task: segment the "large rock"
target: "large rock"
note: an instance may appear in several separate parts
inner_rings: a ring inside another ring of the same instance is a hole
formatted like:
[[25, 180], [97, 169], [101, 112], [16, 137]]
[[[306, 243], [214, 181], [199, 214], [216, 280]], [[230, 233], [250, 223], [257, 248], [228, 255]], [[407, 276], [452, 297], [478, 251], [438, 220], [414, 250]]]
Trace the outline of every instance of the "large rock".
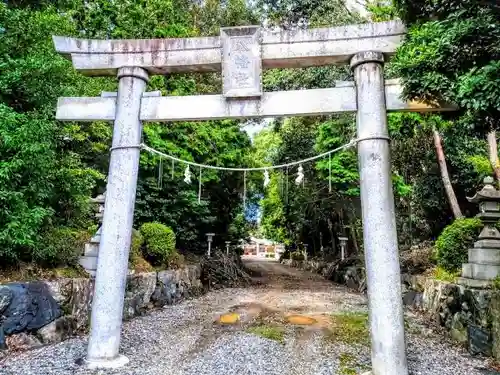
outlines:
[[129, 319], [137, 315], [143, 314], [151, 300], [151, 296], [155, 290], [157, 280], [157, 276], [155, 272], [143, 273], [129, 276], [127, 280], [127, 284], [124, 303], [124, 313], [123, 315], [124, 319]]
[[69, 278], [62, 278], [56, 280], [46, 281], [44, 282], [47, 286], [52, 296], [55, 300], [61, 307], [66, 306], [69, 302], [72, 295], [72, 291], [73, 279]]
[[479, 326], [469, 323], [467, 328], [468, 332], [468, 347], [469, 351], [472, 355], [481, 354], [488, 356], [492, 356], [492, 340], [491, 331]]
[[458, 312], [453, 315], [451, 320], [450, 333], [451, 337], [458, 342], [465, 345], [468, 341], [467, 322], [467, 317], [463, 312]]
[[59, 318], [45, 326], [41, 328], [37, 331], [37, 335], [43, 343], [55, 343], [60, 342], [72, 336], [76, 329], [76, 320], [71, 316], [64, 316]]
[[6, 286], [0, 286], [0, 314], [7, 309], [7, 308], [10, 304], [13, 298], [13, 294], [11, 290]]
[[70, 315], [75, 319], [76, 330], [84, 330], [89, 327], [91, 308], [94, 289], [94, 279], [78, 278], [72, 280], [71, 297], [68, 303], [68, 310], [70, 311]]
[[153, 294], [152, 299], [155, 305], [160, 307], [165, 305], [169, 305], [173, 303], [173, 297], [176, 291], [176, 279], [175, 271], [171, 270], [166, 270], [164, 271], [159, 271], [157, 275], [157, 284], [155, 290]]
[[5, 318], [2, 325], [6, 334], [10, 334], [19, 333], [25, 330], [34, 330], [40, 328], [61, 316], [61, 310], [59, 306], [44, 283], [40, 282], [34, 282], [30, 283], [13, 283], [5, 285], [11, 290], [13, 296], [12, 300], [8, 308], [4, 311], [3, 315]]
[[191, 296], [201, 294], [203, 287], [201, 283], [201, 267], [194, 265], [190, 265], [177, 270], [168, 270], [158, 272], [156, 288], [152, 296], [152, 300], [156, 306], [163, 306], [173, 304]]
[[[0, 348], [5, 348], [5, 340], [4, 335], [10, 335], [27, 331], [32, 331], [44, 326], [61, 316], [61, 310], [59, 306], [52, 296], [47, 286], [42, 282], [33, 282], [31, 283], [13, 283], [7, 284], [3, 287], [9, 289], [11, 293], [11, 300], [9, 306], [2, 312], [3, 320], [0, 329]], [[3, 296], [7, 296], [6, 291]]]

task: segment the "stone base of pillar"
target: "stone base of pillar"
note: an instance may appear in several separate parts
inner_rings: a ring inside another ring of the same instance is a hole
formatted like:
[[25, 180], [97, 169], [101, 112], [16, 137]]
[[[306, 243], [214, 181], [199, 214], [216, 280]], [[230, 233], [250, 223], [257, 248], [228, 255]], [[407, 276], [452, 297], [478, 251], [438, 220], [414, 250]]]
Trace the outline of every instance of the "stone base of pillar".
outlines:
[[93, 370], [94, 369], [113, 369], [122, 367], [129, 363], [129, 359], [126, 356], [120, 355], [113, 359], [95, 359], [91, 360], [87, 359], [85, 361], [85, 366], [89, 369]]

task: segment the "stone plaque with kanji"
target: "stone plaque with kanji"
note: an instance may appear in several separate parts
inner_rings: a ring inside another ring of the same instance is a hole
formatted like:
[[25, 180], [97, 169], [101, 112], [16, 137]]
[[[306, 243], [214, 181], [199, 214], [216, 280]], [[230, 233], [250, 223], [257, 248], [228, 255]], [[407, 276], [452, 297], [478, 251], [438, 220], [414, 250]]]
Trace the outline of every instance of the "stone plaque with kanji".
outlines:
[[262, 94], [261, 75], [262, 71], [261, 52], [261, 44], [260, 27], [256, 26], [248, 26], [244, 27], [221, 28], [222, 62], [223, 86], [223, 93], [226, 98], [237, 98], [260, 97]]

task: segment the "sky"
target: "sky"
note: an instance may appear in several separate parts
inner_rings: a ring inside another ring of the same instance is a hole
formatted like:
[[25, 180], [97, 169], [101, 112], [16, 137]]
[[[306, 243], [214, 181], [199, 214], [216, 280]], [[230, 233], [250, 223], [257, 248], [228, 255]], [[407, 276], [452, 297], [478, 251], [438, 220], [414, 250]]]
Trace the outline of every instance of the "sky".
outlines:
[[261, 131], [263, 129], [269, 126], [270, 123], [272, 122], [273, 118], [265, 118], [258, 121], [250, 121], [246, 122], [241, 125], [241, 129], [247, 132], [247, 133], [253, 142], [253, 140], [255, 135]]

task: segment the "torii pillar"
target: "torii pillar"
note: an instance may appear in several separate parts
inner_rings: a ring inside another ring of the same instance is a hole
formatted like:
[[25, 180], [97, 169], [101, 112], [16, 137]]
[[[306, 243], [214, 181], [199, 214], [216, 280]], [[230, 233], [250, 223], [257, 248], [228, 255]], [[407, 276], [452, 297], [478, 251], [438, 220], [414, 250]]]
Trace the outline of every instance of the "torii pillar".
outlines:
[[128, 362], [127, 358], [119, 353], [120, 339], [130, 244], [137, 185], [142, 127], [140, 116], [141, 101], [147, 85], [149, 75], [145, 69], [135, 67], [119, 68], [117, 75], [119, 82], [107, 187], [106, 194], [106, 209], [104, 213], [92, 309], [89, 343], [86, 361], [89, 368], [112, 368], [122, 366]]
[[358, 108], [357, 114], [358, 159], [360, 182], [365, 261], [369, 309], [373, 375], [408, 375], [406, 351], [399, 257], [394, 202], [391, 175], [391, 165], [383, 71], [384, 56], [381, 52], [369, 52], [357, 53], [351, 60], [356, 87]]

